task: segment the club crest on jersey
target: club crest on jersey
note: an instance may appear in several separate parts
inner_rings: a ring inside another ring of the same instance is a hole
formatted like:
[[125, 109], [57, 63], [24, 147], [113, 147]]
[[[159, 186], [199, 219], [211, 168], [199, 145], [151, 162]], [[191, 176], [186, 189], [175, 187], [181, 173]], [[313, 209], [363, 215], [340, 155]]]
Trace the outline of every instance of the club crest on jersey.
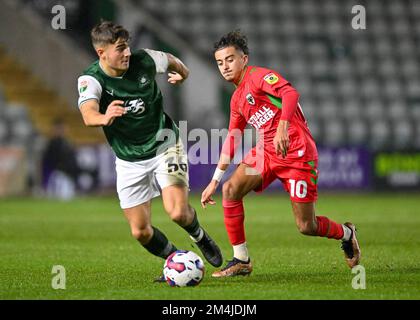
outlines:
[[264, 79], [268, 84], [272, 85], [278, 82], [279, 78], [273, 73], [271, 73], [267, 74], [264, 78]]
[[251, 105], [255, 105], [255, 100], [251, 93], [248, 93], [246, 96], [246, 98], [249, 104]]
[[142, 86], [148, 83], [149, 80], [148, 79], [146, 76], [142, 75], [139, 79], [140, 86]]

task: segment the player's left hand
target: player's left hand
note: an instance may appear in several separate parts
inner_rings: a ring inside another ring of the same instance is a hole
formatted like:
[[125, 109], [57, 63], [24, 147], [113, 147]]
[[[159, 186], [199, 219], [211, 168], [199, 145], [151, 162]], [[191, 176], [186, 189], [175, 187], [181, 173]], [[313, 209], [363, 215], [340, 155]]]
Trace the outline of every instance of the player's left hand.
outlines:
[[203, 192], [202, 191], [201, 202], [202, 208], [204, 208], [205, 209], [207, 204], [213, 205], [216, 204], [216, 203], [212, 197], [215, 193], [219, 183], [215, 180], [212, 180]]
[[168, 82], [175, 85], [178, 84], [180, 84], [185, 80], [179, 73], [172, 71], [168, 73]]
[[287, 157], [287, 151], [289, 147], [289, 137], [288, 132], [289, 122], [285, 120], [280, 120], [279, 123], [276, 134], [273, 140], [275, 151], [277, 156], [281, 152], [283, 158]]

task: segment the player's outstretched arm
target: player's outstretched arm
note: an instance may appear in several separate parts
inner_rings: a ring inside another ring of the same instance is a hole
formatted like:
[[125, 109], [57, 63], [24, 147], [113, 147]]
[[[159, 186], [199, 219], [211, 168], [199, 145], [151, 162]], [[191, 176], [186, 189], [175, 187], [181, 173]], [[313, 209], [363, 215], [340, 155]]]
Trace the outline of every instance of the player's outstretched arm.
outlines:
[[172, 84], [179, 84], [181, 83], [188, 78], [189, 74], [189, 70], [182, 61], [178, 58], [169, 53], [166, 53], [168, 58], [168, 82]]
[[216, 204], [212, 197], [215, 193], [222, 177], [224, 173], [228, 167], [231, 161], [231, 158], [227, 155], [223, 153], [222, 153], [219, 160], [217, 167], [212, 179], [209, 184], [202, 193], [201, 200], [201, 204], [203, 208], [206, 208], [206, 205], [209, 204], [213, 205]]
[[82, 104], [80, 108], [85, 125], [94, 127], [99, 126], [107, 126], [111, 125], [116, 117], [120, 117], [127, 112], [123, 106], [124, 102], [120, 100], [115, 100], [110, 103], [105, 114], [99, 113], [99, 105], [97, 101], [93, 99], [91, 99]]
[[236, 151], [240, 143], [243, 132], [247, 122], [240, 113], [238, 113], [234, 107], [231, 111], [229, 127], [229, 132], [227, 137], [223, 144], [221, 155], [218, 162], [218, 165], [211, 181], [202, 194], [201, 200], [201, 204], [204, 209], [207, 203], [212, 205], [216, 203], [212, 198], [213, 194], [215, 193], [224, 173], [228, 167], [234, 157]]

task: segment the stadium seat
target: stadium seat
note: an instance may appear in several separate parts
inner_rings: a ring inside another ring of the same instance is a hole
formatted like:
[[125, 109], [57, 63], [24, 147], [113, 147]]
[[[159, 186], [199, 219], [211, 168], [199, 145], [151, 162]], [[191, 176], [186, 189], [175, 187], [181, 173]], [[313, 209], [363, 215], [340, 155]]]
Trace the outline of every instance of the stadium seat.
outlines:
[[394, 122], [396, 126], [398, 126], [400, 121], [403, 120], [408, 119], [408, 114], [406, 105], [404, 101], [400, 100], [391, 100], [388, 102], [387, 113], [389, 118]]
[[354, 71], [354, 67], [352, 61], [349, 59], [341, 59], [338, 64], [337, 62], [334, 69], [338, 77], [342, 77], [352, 75]]
[[[320, 13], [325, 12], [332, 16], [337, 16], [340, 14], [341, 10], [341, 3], [340, 5], [337, 1], [331, 0], [327, 0], [320, 3], [322, 9], [320, 12]], [[305, 1], [309, 1], [311, 0], [307, 0]]]
[[327, 29], [326, 30], [327, 34], [334, 38], [340, 38], [345, 35], [344, 34], [345, 30], [345, 26], [339, 19], [335, 19], [333, 18], [326, 21], [327, 25], [326, 24]]
[[301, 25], [301, 26], [306, 34], [314, 35], [315, 34], [320, 34], [323, 27], [322, 22], [315, 17], [314, 16], [310, 16], [305, 22], [305, 24]]
[[370, 147], [374, 150], [380, 150], [387, 147], [390, 143], [390, 127], [388, 122], [384, 120], [382, 120], [376, 119], [371, 122], [370, 129], [371, 130], [370, 135], [371, 136], [370, 141]]
[[363, 114], [363, 110], [364, 106], [363, 106], [361, 101], [357, 99], [353, 99], [349, 100], [345, 99], [339, 106], [340, 111], [339, 111], [343, 118], [348, 119], [348, 121], [351, 121], [351, 119], [356, 119], [362, 116]]
[[353, 118], [348, 120], [347, 129], [348, 127], [348, 140], [350, 145], [354, 145], [359, 146], [365, 145], [368, 137], [368, 126], [365, 120], [364, 120], [360, 117], [355, 117]]
[[[385, 38], [381, 38], [378, 42], [376, 42], [375, 48], [375, 52], [376, 56], [385, 57], [390, 57], [392, 56], [395, 45], [392, 44], [389, 39]], [[385, 33], [386, 31], [386, 29], [382, 30], [381, 29], [380, 33]], [[384, 25], [386, 25], [385, 22]]]
[[335, 119], [338, 119], [341, 113], [337, 101], [333, 98], [325, 98], [321, 100], [319, 105], [317, 109], [322, 118], [327, 120], [330, 121], [335, 121]]
[[[284, 16], [291, 16], [294, 14], [296, 9], [295, 4], [289, 1], [276, 1], [277, 3], [277, 12], [282, 12]], [[272, 9], [271, 11], [273, 11]]]
[[[312, 90], [312, 86], [311, 82], [305, 79], [303, 80], [299, 80], [294, 83], [296, 83], [295, 88], [297, 89], [301, 96], [301, 102], [302, 100], [303, 99], [309, 99], [310, 95], [311, 97]], [[293, 85], [294, 81], [293, 80], [289, 80]]]
[[402, 96], [403, 90], [401, 82], [391, 77], [382, 84], [383, 93], [390, 99], [402, 99]]
[[316, 118], [320, 118], [319, 111], [317, 108], [317, 106], [312, 103], [314, 102], [311, 102], [311, 99], [306, 99], [305, 97], [302, 99], [300, 99], [300, 104], [306, 119], [309, 121], [311, 121]]
[[360, 93], [364, 98], [374, 97], [379, 95], [380, 91], [380, 87], [377, 78], [370, 76], [372, 77], [366, 78], [365, 78], [361, 84], [361, 88]]
[[337, 84], [337, 94], [345, 100], [343, 101], [350, 101], [354, 99], [358, 94], [357, 85], [352, 79], [347, 77], [348, 78], [344, 78], [339, 82]]
[[420, 128], [420, 96], [417, 101], [409, 105], [411, 106], [408, 106], [409, 113], [406, 116], [412, 119], [417, 123], [419, 128]]
[[300, 7], [300, 11], [303, 15], [307, 17], [312, 16], [316, 16], [317, 14], [321, 9], [318, 4], [312, 1], [310, 1], [304, 0], [306, 1], [302, 1]]
[[316, 63], [312, 63], [311, 66], [311, 72], [314, 77], [322, 77], [329, 74], [330, 69], [331, 67], [329, 63], [326, 58], [322, 57], [322, 58], [313, 59], [313, 61], [316, 61]]
[[407, 119], [403, 119], [405, 120], [397, 121], [393, 122], [393, 136], [392, 140], [394, 149], [404, 149], [408, 148], [411, 144], [413, 142], [409, 140], [413, 137], [413, 129], [412, 122]]
[[373, 18], [368, 22], [370, 22], [369, 24], [370, 32], [380, 39], [383, 40], [385, 39], [380, 36], [387, 33], [386, 32], [388, 31], [388, 25], [386, 21], [383, 16], [376, 16], [376, 18], [371, 17]]
[[407, 84], [405, 88], [405, 92], [408, 97], [419, 97], [420, 95], [420, 80], [418, 79], [414, 79], [410, 81], [407, 81]]
[[367, 40], [361, 39], [353, 44], [352, 47], [352, 52], [357, 56], [365, 56], [365, 57], [370, 55], [372, 51], [371, 46], [371, 45]]
[[[402, 36], [398, 38], [398, 45], [394, 49], [396, 53], [403, 57], [412, 57], [416, 47], [415, 43], [410, 35], [406, 35], [402, 35]], [[418, 23], [419, 27], [419, 32], [420, 30], [420, 23]]]
[[345, 133], [343, 123], [340, 122], [342, 121], [328, 121], [324, 122], [324, 126], [325, 130], [324, 135], [324, 140], [326, 145], [336, 147], [334, 146], [339, 146], [344, 144], [346, 140], [345, 139]]
[[379, 74], [379, 75], [385, 79], [390, 79], [396, 74], [398, 74], [398, 68], [396, 62], [393, 58], [387, 57], [384, 58], [379, 60], [378, 59], [377, 63]]
[[413, 147], [417, 149], [417, 150], [420, 149], [420, 126], [416, 125], [418, 126], [415, 126], [415, 129], [413, 143]]
[[322, 127], [320, 121], [319, 121], [316, 119], [309, 119], [308, 121], [308, 125], [312, 135], [316, 141], [319, 141], [323, 136]]
[[409, 23], [404, 17], [399, 18], [401, 19], [394, 19], [393, 25], [391, 28], [391, 35], [393, 35], [397, 37], [401, 34], [410, 34], [411, 30]]
[[372, 100], [367, 100], [367, 102], [365, 106], [363, 111], [361, 113], [365, 115], [365, 117], [371, 121], [373, 121], [376, 119], [382, 119], [385, 117], [384, 108], [384, 104], [381, 100], [375, 99], [370, 99]]

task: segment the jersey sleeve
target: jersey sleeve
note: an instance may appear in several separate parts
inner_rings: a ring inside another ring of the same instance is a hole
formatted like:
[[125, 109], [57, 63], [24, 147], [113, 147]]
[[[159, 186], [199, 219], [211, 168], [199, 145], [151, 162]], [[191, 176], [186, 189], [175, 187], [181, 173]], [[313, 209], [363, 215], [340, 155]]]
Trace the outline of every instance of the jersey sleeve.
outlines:
[[272, 96], [277, 97], [282, 99], [281, 114], [281, 120], [290, 121], [295, 113], [296, 112], [299, 96], [299, 94], [295, 88], [286, 80], [279, 74], [270, 70], [264, 70], [266, 71], [256, 76], [253, 80], [253, 84], [259, 89], [268, 94]]
[[79, 108], [85, 102], [89, 100], [94, 99], [98, 101], [99, 102], [101, 97], [102, 91], [102, 87], [99, 82], [98, 80], [91, 76], [87, 75], [83, 75], [78, 78], [78, 89], [79, 95], [78, 104]]
[[265, 69], [264, 72], [257, 72], [252, 75], [252, 81], [254, 85], [259, 89], [267, 93], [276, 97], [280, 97], [281, 92], [281, 88], [290, 83], [279, 74], [271, 70]]
[[156, 72], [159, 73], [164, 73], [167, 71], [169, 62], [166, 53], [161, 51], [157, 51], [149, 49], [144, 49], [149, 56], [154, 60], [156, 67]]
[[241, 140], [242, 135], [247, 123], [246, 119], [241, 115], [239, 111], [236, 107], [234, 102], [232, 102], [231, 105], [230, 121], [229, 124], [228, 134], [222, 148], [222, 154], [228, 155], [231, 160], [234, 156], [236, 150]]

